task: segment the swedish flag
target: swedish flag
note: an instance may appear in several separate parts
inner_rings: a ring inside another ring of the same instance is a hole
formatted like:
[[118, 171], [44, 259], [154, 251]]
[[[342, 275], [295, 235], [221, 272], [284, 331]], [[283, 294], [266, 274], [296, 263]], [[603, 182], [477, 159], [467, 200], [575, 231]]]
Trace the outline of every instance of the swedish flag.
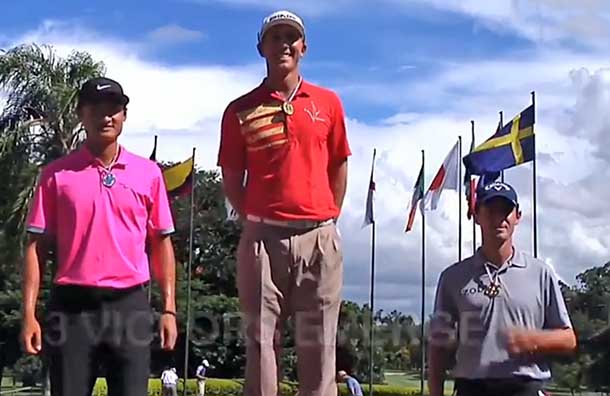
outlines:
[[498, 172], [533, 160], [535, 155], [535, 137], [534, 133], [535, 113], [534, 105], [531, 105], [520, 113], [507, 124], [500, 129], [491, 137], [463, 158], [463, 162], [466, 167], [467, 173], [475, 175], [483, 175]]

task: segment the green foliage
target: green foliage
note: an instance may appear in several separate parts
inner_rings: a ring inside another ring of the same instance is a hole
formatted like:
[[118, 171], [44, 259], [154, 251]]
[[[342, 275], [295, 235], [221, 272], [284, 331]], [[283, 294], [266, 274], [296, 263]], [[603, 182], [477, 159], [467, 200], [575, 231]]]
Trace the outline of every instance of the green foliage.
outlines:
[[[420, 395], [420, 390], [400, 386], [388, 385], [373, 385], [373, 392], [375, 396], [416, 396]], [[349, 396], [349, 391], [346, 385], [343, 384], [339, 385], [340, 396]], [[363, 394], [368, 395], [370, 389], [368, 385], [362, 385]]]
[[14, 178], [15, 188], [11, 189], [12, 193], [5, 198], [10, 205], [3, 208], [2, 219], [6, 219], [4, 227], [10, 235], [19, 238], [23, 236], [23, 226], [38, 172], [38, 168], [76, 148], [84, 138], [84, 131], [76, 116], [77, 93], [81, 85], [91, 77], [103, 75], [105, 71], [103, 63], [94, 61], [87, 52], [75, 52], [64, 58], [58, 56], [52, 47], [29, 44], [15, 47], [0, 54], [0, 90], [4, 90], [7, 100], [5, 106], [0, 114], [0, 168], [4, 177]]
[[582, 356], [580, 360], [567, 364], [558, 364], [553, 366], [553, 374], [555, 378], [555, 383], [561, 387], [568, 389], [573, 396], [575, 392], [580, 391], [585, 384], [585, 377], [589, 361], [587, 356]]
[[[206, 395], [213, 396], [235, 396], [243, 394], [243, 380], [221, 379], [208, 379], [206, 382]], [[374, 385], [374, 394], [378, 396], [414, 396], [419, 395], [419, 390], [387, 385]], [[288, 382], [280, 384], [280, 396], [295, 396], [298, 389], [297, 384]], [[162, 396], [162, 388], [160, 380], [156, 379], [149, 379], [148, 396]], [[105, 379], [99, 378], [96, 382], [92, 396], [107, 396], [108, 391]], [[197, 396], [197, 385], [196, 380], [187, 380], [187, 395], [192, 396]], [[340, 384], [339, 389], [341, 395], [348, 395], [349, 393], [347, 388], [344, 384]], [[180, 380], [177, 388], [179, 396], [183, 394], [184, 381]], [[368, 395], [368, 386], [363, 386], [363, 391]]]
[[38, 356], [32, 356], [30, 355], [21, 357], [16, 363], [13, 369], [18, 381], [22, 382], [23, 386], [34, 386], [40, 379], [41, 372], [42, 368], [42, 362]]

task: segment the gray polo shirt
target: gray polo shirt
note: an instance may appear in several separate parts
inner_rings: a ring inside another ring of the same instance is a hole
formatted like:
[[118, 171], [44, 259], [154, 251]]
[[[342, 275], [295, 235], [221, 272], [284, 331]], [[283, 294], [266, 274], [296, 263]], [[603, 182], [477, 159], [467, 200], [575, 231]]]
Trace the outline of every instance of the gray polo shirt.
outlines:
[[507, 378], [522, 376], [543, 380], [551, 377], [548, 363], [540, 356], [510, 357], [507, 350], [505, 331], [513, 327], [536, 329], [560, 329], [572, 327], [566, 306], [562, 296], [556, 275], [552, 268], [542, 261], [517, 251], [507, 265], [503, 266], [499, 273], [500, 293], [492, 298], [485, 295], [485, 287], [491, 283], [485, 267], [486, 260], [479, 249], [475, 255], [449, 267], [442, 272], [437, 289], [433, 318], [431, 324], [431, 344], [444, 345], [452, 340], [457, 342], [456, 365], [453, 372], [455, 378], [481, 379], [486, 378]]

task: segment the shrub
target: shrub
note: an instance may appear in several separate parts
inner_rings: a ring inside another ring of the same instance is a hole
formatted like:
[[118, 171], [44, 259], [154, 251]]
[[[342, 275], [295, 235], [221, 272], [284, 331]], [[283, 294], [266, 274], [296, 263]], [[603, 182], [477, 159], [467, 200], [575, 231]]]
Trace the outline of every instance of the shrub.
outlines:
[[[208, 379], [206, 382], [206, 396], [242, 396], [244, 380], [218, 379]], [[404, 387], [388, 385], [374, 385], [374, 392], [375, 396], [415, 396], [419, 395], [419, 390]], [[293, 396], [297, 393], [298, 383], [288, 382], [280, 384], [280, 396]], [[149, 379], [148, 396], [162, 396], [162, 389], [160, 379]], [[98, 378], [94, 387], [93, 396], [107, 396], [108, 391], [106, 381], [102, 378]], [[187, 382], [187, 396], [197, 396], [197, 384], [195, 379], [189, 379]], [[348, 395], [347, 387], [343, 384], [339, 385], [340, 395], [344, 396]], [[184, 381], [180, 380], [177, 388], [179, 396], [183, 396], [183, 387]], [[363, 384], [363, 392], [368, 395], [368, 386]]]

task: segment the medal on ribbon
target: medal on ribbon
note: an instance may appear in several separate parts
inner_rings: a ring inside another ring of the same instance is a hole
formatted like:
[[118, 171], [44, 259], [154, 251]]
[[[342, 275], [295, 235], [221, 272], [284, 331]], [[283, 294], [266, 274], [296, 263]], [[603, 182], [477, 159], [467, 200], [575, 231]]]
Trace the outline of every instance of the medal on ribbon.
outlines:
[[500, 273], [500, 269], [496, 270], [492, 276], [492, 274], [488, 267], [487, 262], [484, 266], [490, 282], [485, 288], [484, 295], [490, 298], [494, 298], [498, 296], [501, 290], [499, 275]]
[[285, 102], [282, 104], [282, 108], [283, 112], [287, 115], [291, 115], [294, 114], [294, 106], [289, 102]]
[[495, 283], [491, 283], [485, 288], [484, 293], [487, 297], [492, 298], [493, 298], [499, 295], [500, 291], [500, 285]]
[[298, 83], [290, 94], [282, 104], [282, 111], [283, 111], [285, 115], [289, 116], [294, 114], [295, 110], [293, 104], [291, 103], [300, 87], [302, 82], [302, 78], [299, 77]]
[[116, 181], [116, 177], [111, 173], [109, 172], [105, 174], [102, 179], [102, 184], [106, 187], [111, 188], [115, 183]]

